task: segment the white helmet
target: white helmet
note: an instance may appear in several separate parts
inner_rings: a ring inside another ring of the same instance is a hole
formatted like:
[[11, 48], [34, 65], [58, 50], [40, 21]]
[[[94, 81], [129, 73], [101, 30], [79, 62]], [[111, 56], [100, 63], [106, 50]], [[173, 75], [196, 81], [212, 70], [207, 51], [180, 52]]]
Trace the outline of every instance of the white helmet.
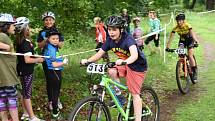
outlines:
[[55, 17], [54, 13], [49, 11], [50, 12], [45, 12], [42, 16], [42, 20], [43, 20], [47, 17], [53, 17], [51, 18], [55, 19]]
[[133, 22], [136, 21], [141, 21], [141, 18], [139, 17], [135, 17], [134, 19], [133, 17]]
[[9, 23], [15, 23], [15, 21], [12, 15], [11, 14], [3, 13], [5, 14], [0, 14], [0, 22]]
[[16, 20], [15, 26], [17, 31], [19, 32], [23, 29], [27, 27], [29, 23], [29, 19], [25, 17], [18, 17]]

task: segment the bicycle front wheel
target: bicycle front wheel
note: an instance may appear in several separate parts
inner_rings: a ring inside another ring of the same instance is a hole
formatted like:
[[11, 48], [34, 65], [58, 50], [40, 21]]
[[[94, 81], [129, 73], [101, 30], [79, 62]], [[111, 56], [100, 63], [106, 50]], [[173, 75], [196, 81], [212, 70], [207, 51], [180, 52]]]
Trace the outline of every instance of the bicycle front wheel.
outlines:
[[177, 62], [176, 69], [176, 77], [177, 85], [179, 89], [179, 90], [182, 94], [186, 94], [189, 90], [190, 84], [190, 80], [189, 73], [187, 67], [188, 66], [184, 64], [187, 64], [183, 61], [178, 60], [180, 61]]
[[107, 106], [97, 97], [92, 96], [90, 97], [85, 98], [75, 105], [74, 109], [70, 113], [68, 121], [111, 121], [111, 118], [109, 110]]

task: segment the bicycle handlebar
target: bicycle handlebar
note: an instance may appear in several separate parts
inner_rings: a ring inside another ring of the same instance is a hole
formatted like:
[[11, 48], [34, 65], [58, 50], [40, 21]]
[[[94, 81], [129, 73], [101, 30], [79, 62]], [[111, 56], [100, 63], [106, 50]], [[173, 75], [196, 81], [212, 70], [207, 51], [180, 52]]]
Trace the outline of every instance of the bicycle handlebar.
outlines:
[[[112, 68], [117, 64], [114, 62], [106, 62], [108, 63], [104, 64], [107, 68]], [[81, 63], [81, 66], [87, 66], [95, 62], [88, 62], [83, 65]], [[126, 62], [122, 62], [122, 65], [126, 65], [127, 63]]]

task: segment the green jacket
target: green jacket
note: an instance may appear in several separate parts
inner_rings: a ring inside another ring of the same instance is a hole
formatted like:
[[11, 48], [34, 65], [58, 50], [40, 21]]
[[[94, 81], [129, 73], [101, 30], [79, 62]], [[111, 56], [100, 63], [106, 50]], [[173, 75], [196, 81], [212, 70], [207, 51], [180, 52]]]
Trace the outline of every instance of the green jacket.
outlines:
[[[16, 67], [16, 56], [8, 55], [6, 55], [0, 54], [0, 87], [9, 86], [11, 86], [16, 85], [20, 83], [18, 77], [17, 78]], [[11, 46], [11, 52], [14, 52], [14, 50], [12, 42], [10, 38], [4, 33], [0, 33], [0, 42]]]

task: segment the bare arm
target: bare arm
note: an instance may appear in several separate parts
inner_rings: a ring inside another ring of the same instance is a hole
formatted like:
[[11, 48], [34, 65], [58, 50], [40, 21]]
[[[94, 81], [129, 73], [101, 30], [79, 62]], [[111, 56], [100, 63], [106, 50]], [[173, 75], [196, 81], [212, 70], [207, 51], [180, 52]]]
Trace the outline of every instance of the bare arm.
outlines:
[[199, 43], [195, 33], [194, 33], [192, 29], [190, 29], [190, 33], [194, 40], [195, 41], [198, 43]]
[[0, 43], [0, 49], [7, 50], [5, 51], [10, 51], [11, 48], [10, 45], [5, 44], [1, 42]]
[[171, 32], [169, 39], [167, 43], [166, 48], [170, 48], [170, 45], [174, 36], [175, 33]]
[[32, 58], [29, 56], [24, 56], [25, 62], [26, 63], [40, 63], [44, 61], [44, 59], [42, 58]]
[[105, 51], [101, 49], [97, 52], [97, 53], [88, 59], [89, 62], [95, 62], [101, 58], [105, 53]]
[[133, 45], [129, 47], [129, 49], [131, 56], [125, 60], [123, 61], [126, 62], [128, 64], [130, 64], [134, 62], [138, 59], [138, 53], [136, 45]]
[[59, 67], [60, 67], [64, 65], [64, 63], [62, 62], [52, 62], [53, 67], [56, 67], [54, 68]]

